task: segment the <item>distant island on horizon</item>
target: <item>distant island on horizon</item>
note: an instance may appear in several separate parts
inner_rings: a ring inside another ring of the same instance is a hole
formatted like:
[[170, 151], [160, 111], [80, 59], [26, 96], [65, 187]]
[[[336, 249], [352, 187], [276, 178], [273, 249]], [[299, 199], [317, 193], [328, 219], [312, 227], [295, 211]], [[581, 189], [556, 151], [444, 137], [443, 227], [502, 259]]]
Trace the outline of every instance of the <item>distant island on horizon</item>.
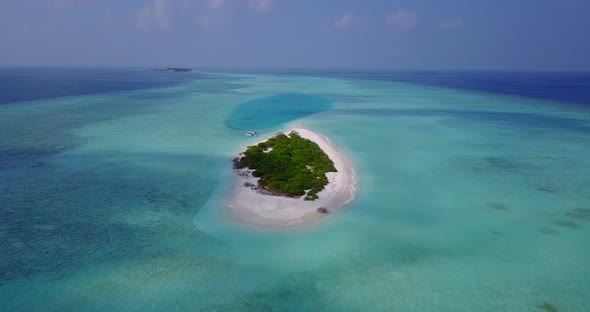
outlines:
[[165, 71], [182, 72], [188, 72], [192, 71], [192, 68], [173, 67], [172, 67], [168, 67], [170, 68], [159, 68], [149, 69], [152, 71]]

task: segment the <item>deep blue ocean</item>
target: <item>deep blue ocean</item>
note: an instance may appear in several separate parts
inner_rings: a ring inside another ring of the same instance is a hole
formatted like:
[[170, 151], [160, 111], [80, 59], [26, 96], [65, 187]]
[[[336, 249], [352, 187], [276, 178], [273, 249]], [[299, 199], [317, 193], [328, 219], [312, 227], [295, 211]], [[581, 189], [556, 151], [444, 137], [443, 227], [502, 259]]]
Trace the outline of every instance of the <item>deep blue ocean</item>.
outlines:
[[545, 99], [550, 100], [590, 105], [590, 72], [518, 72], [482, 71], [348, 71], [314, 71], [296, 70], [286, 72], [296, 75], [309, 75], [366, 80], [374, 80], [400, 82], [460, 89]]
[[352, 77], [360, 79], [365, 79], [403, 82], [469, 90], [537, 98], [590, 105], [590, 73], [586, 72], [443, 72], [421, 71], [423, 72], [363, 73], [344, 74], [340, 77]]
[[[587, 311], [590, 304], [590, 191], [590, 73], [293, 71], [177, 73], [132, 69], [0, 68], [0, 311], [514, 311]], [[227, 216], [226, 201], [234, 175], [230, 160], [246, 146], [261, 139], [244, 136], [245, 130], [255, 130], [265, 137], [296, 123], [327, 136], [351, 158], [357, 177], [357, 199], [305, 230], [268, 231], [246, 227]]]
[[[581, 104], [590, 105], [590, 72], [503, 72], [491, 71], [487, 72], [477, 71], [362, 71], [308, 70], [263, 70], [262, 73], [332, 77], [365, 80], [375, 80], [401, 82], [521, 96]], [[25, 101], [38, 100], [79, 95], [104, 93], [166, 86], [184, 82], [197, 78], [209, 76], [205, 74], [189, 73], [159, 72], [142, 69], [129, 70], [117, 69], [41, 68], [0, 68], [0, 105]], [[249, 73], [261, 73], [253, 71], [245, 71]]]
[[167, 86], [187, 81], [199, 77], [199, 74], [191, 73], [180, 73], [157, 71], [151, 71], [144, 69], [125, 70], [102, 68], [85, 69], [73, 68], [6, 68], [0, 68], [0, 105], [26, 101], [40, 100], [79, 95], [85, 95], [141, 89]]

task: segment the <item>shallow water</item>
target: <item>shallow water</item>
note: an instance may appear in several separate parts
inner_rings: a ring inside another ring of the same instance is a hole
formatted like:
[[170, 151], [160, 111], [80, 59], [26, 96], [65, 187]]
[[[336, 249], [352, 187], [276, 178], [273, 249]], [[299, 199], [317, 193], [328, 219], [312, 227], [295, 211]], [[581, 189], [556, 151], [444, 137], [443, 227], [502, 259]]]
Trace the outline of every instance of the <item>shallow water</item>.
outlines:
[[[590, 304], [590, 270], [588, 266], [590, 230], [590, 158], [590, 112], [579, 107], [537, 99], [394, 82], [306, 76], [229, 75], [211, 80], [196, 80], [177, 85], [151, 89], [63, 98], [0, 106], [0, 210], [0, 306], [7, 311], [372, 311], [541, 311], [554, 308], [560, 311], [585, 311]], [[359, 180], [357, 199], [319, 225], [305, 230], [267, 232], [241, 227], [228, 220], [222, 207], [232, 174], [230, 158], [255, 138], [245, 137], [243, 127], [269, 135], [295, 121], [328, 136], [352, 157]], [[293, 105], [284, 110], [268, 104], [268, 99], [296, 93], [298, 98], [317, 99], [322, 106]], [[254, 115], [246, 108], [253, 105], [260, 111]]]

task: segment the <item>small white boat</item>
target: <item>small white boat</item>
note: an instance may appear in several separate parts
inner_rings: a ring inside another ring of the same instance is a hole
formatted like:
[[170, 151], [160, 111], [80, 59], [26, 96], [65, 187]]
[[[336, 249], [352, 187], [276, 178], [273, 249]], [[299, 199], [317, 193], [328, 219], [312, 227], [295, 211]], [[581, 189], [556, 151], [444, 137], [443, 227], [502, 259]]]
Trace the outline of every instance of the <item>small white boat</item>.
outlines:
[[256, 136], [259, 134], [255, 131], [247, 131], [245, 134], [248, 136]]

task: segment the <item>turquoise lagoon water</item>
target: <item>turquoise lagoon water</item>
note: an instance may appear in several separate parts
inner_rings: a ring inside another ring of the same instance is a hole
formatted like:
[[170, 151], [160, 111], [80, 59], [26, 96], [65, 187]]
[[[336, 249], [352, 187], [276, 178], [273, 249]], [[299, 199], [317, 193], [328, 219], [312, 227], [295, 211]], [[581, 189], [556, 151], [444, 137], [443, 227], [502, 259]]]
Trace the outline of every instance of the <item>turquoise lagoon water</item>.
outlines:
[[[0, 106], [1, 146], [4, 155], [0, 164], [2, 219], [0, 225], [0, 311], [587, 311], [590, 304], [590, 115], [586, 107], [529, 98], [396, 82], [320, 77], [263, 75], [227, 75], [214, 80], [197, 79], [174, 86], [45, 100]], [[317, 226], [304, 230], [272, 232], [244, 228], [229, 221], [222, 208], [232, 175], [230, 157], [254, 139], [244, 136], [244, 128], [269, 135], [295, 122], [327, 135], [352, 157], [358, 176], [358, 198]]]

